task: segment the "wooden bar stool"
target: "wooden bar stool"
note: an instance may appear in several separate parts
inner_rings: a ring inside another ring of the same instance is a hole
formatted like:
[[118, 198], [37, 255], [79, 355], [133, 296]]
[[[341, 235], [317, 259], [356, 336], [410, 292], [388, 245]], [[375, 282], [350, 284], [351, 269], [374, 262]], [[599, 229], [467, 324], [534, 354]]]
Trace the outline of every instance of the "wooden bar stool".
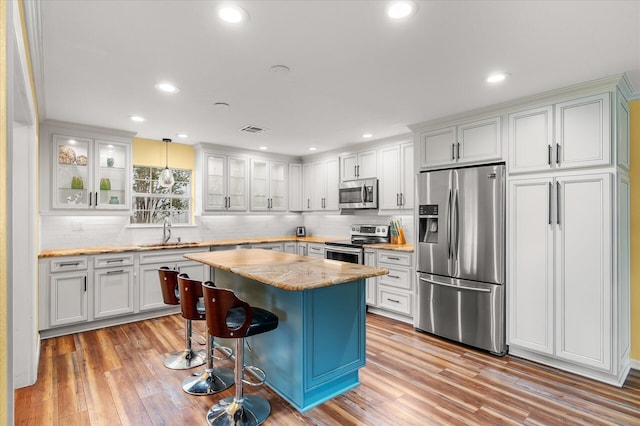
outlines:
[[[209, 395], [219, 392], [228, 388], [233, 384], [234, 378], [234, 374], [232, 370], [225, 368], [214, 368], [213, 364], [215, 344], [213, 337], [210, 333], [207, 333], [207, 366], [205, 371], [192, 374], [183, 381], [182, 387], [185, 392], [195, 395]], [[178, 275], [178, 283], [180, 294], [182, 316], [191, 320], [205, 320], [206, 316], [204, 306], [201, 300], [202, 296], [202, 282], [195, 280], [189, 278], [187, 274], [183, 273]], [[227, 359], [231, 354], [230, 348], [218, 347], [222, 352], [227, 354]]]
[[[206, 355], [205, 351], [203, 350], [197, 352], [192, 349], [192, 338], [193, 334], [192, 327], [192, 320], [185, 318], [185, 350], [172, 353], [165, 359], [164, 364], [167, 368], [179, 370], [184, 369], [188, 369], [203, 365], [205, 363]], [[163, 298], [163, 302], [168, 305], [180, 305], [178, 283], [177, 279], [179, 272], [163, 265], [158, 271]]]
[[265, 382], [265, 372], [258, 368], [250, 366], [244, 367], [244, 342], [246, 337], [253, 336], [273, 330], [278, 327], [278, 316], [266, 310], [254, 307], [236, 297], [233, 291], [215, 287], [212, 282], [206, 282], [202, 285], [206, 312], [207, 330], [210, 335], [222, 338], [235, 338], [235, 395], [224, 399], [211, 407], [207, 415], [207, 420], [210, 425], [228, 425], [239, 426], [258, 425], [264, 422], [270, 413], [270, 403], [264, 398], [257, 395], [243, 395], [244, 369], [250, 370], [256, 376], [261, 375], [261, 381], [257, 384], [246, 381], [246, 384], [259, 385]]

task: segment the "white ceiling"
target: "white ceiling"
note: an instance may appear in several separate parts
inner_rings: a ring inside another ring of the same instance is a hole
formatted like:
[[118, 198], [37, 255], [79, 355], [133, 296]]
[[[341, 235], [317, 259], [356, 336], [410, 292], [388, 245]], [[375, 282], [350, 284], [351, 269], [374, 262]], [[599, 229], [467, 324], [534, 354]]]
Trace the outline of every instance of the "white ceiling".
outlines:
[[[640, 88], [640, 1], [419, 1], [417, 14], [403, 22], [392, 22], [384, 15], [386, 1], [237, 1], [250, 14], [250, 21], [236, 26], [219, 21], [215, 13], [217, 1], [68, 1], [41, 1], [43, 89], [38, 94], [41, 119], [52, 119], [133, 131], [143, 138], [160, 139], [168, 137], [179, 143], [176, 133], [183, 132], [190, 136], [184, 143], [208, 142], [250, 149], [267, 146], [270, 152], [298, 155], [309, 155], [308, 147], [315, 146], [321, 151], [363, 142], [362, 133], [371, 132], [374, 140], [409, 133], [406, 125], [432, 119], [626, 71], [636, 91]], [[508, 71], [512, 76], [503, 84], [490, 86], [484, 80], [490, 71]], [[153, 86], [159, 81], [171, 81], [181, 89], [177, 95], [160, 94]], [[238, 130], [248, 124], [270, 129], [262, 134], [245, 134]], [[285, 74], [269, 72], [271, 65], [286, 64], [292, 71]], [[213, 108], [213, 102], [228, 102], [232, 107], [225, 110]], [[135, 113], [146, 118], [145, 123], [134, 123], [128, 118]]]

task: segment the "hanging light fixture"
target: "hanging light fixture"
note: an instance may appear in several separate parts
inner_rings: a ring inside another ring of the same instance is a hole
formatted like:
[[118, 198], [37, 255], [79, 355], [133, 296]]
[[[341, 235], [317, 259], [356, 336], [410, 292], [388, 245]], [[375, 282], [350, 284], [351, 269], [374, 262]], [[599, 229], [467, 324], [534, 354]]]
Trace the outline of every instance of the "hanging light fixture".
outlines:
[[159, 178], [159, 184], [161, 187], [168, 188], [172, 187], [175, 181], [172, 170], [168, 169], [168, 145], [173, 140], [166, 138], [162, 140], [166, 145], [166, 166], [162, 171]]

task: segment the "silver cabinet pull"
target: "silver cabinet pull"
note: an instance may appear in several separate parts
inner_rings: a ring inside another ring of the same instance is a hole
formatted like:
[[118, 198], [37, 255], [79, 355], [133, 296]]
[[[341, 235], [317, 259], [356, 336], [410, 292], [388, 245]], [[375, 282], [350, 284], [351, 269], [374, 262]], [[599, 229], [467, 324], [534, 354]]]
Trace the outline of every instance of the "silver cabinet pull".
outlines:
[[111, 260], [107, 260], [106, 262], [107, 264], [116, 263], [123, 263], [124, 261], [124, 259], [113, 259]]
[[107, 275], [111, 274], [115, 274], [124, 273], [124, 270], [120, 269], [122, 270], [107, 271], [106, 273]]
[[388, 301], [395, 303], [400, 303], [400, 301], [395, 299], [387, 298]]
[[360, 176], [359, 171], [360, 165], [355, 166], [357, 167], [357, 172], [356, 176], [358, 177]]
[[552, 149], [551, 145], [548, 145], [548, 165], [551, 165], [552, 161]]
[[88, 291], [87, 290], [87, 277], [85, 274], [84, 279], [84, 292]]
[[307, 202], [307, 208], [310, 209], [310, 200], [308, 197]]
[[556, 144], [556, 164], [560, 165], [560, 151], [561, 149], [560, 144]]
[[386, 275], [390, 278], [396, 279], [400, 279], [400, 278], [399, 276], [391, 275]]
[[80, 264], [80, 262], [68, 262], [66, 263], [60, 263], [59, 266], [60, 267], [79, 266]]
[[399, 260], [401, 259], [397, 257], [394, 257], [388, 256], [387, 259], [392, 260], [400, 261]]
[[452, 144], [451, 159], [451, 160], [455, 160], [455, 144]]
[[460, 159], [460, 143], [457, 143], [457, 159]]

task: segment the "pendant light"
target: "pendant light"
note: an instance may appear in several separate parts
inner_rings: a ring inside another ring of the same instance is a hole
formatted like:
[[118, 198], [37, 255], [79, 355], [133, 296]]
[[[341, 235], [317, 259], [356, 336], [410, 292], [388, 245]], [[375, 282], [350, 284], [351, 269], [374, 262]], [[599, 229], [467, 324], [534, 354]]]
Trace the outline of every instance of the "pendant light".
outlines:
[[166, 166], [162, 171], [159, 178], [159, 184], [161, 187], [168, 188], [172, 187], [175, 181], [174, 178], [173, 173], [168, 167], [168, 145], [173, 140], [164, 138], [163, 141], [166, 145]]

